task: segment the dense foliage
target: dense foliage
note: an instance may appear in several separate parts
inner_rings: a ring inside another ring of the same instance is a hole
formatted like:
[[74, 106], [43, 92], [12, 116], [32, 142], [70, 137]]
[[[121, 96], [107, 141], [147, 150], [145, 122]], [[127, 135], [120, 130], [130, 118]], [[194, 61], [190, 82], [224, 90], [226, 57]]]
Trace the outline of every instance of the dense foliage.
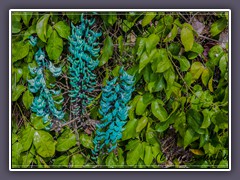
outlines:
[[93, 12], [89, 13], [71, 12], [12, 12], [12, 72], [12, 118], [11, 140], [12, 168], [149, 168], [228, 168], [229, 124], [229, 109], [228, 98], [229, 92], [228, 53], [228, 14], [224, 12], [124, 12]]

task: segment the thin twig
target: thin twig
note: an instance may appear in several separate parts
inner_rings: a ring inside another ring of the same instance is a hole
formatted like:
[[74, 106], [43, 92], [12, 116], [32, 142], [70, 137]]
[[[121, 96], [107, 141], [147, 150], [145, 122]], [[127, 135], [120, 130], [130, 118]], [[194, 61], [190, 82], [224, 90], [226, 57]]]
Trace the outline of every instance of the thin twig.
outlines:
[[[70, 124], [78, 120], [78, 118], [76, 118], [74, 119], [69, 121], [61, 125], [60, 124], [60, 128], [61, 128]], [[57, 127], [55, 127], [51, 129], [51, 131], [55, 130]]]

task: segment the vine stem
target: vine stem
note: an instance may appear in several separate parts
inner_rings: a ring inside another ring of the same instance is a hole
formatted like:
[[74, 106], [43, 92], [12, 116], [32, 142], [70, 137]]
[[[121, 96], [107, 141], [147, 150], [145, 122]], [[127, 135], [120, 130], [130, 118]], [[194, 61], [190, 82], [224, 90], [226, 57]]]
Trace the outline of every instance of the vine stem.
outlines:
[[213, 41], [218, 43], [222, 43], [222, 42], [208, 37], [198, 34], [199, 37], [205, 39]]
[[23, 113], [21, 108], [17, 102], [16, 104], [18, 107], [23, 118], [24, 122], [25, 126], [26, 124], [25, 123], [28, 121], [26, 117]]
[[[78, 120], [78, 118], [76, 118], [74, 119], [69, 121], [61, 125], [60, 124], [60, 128], [61, 128], [70, 124]], [[52, 129], [50, 130], [52, 131], [54, 130], [58, 127], [56, 127]]]
[[191, 90], [191, 86], [188, 86], [186, 82], [179, 71], [178, 68], [174, 62], [173, 63], [172, 57], [173, 56], [169, 55], [170, 59], [176, 70], [180, 77], [184, 83], [185, 87], [186, 85], [187, 90], [190, 90], [194, 95], [195, 93]]

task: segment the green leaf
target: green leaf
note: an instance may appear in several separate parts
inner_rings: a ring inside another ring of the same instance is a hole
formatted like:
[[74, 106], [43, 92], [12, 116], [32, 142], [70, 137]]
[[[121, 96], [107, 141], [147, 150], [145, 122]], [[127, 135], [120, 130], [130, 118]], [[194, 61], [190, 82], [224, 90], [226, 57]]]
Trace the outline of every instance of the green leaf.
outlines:
[[142, 25], [143, 27], [149, 24], [156, 15], [156, 12], [147, 12], [144, 17], [142, 21]]
[[212, 82], [213, 84], [213, 77], [211, 77], [208, 83], [208, 87], [211, 92], [215, 91], [213, 89]]
[[101, 66], [108, 62], [109, 58], [112, 56], [113, 52], [113, 42], [111, 37], [109, 36], [107, 36], [104, 41], [104, 45], [102, 51], [100, 60], [99, 65], [100, 66]]
[[125, 150], [131, 150], [135, 148], [139, 143], [140, 143], [142, 142], [138, 139], [133, 139], [135, 140], [129, 140], [128, 144], [125, 146]]
[[118, 160], [114, 153], [112, 152], [111, 152], [106, 159], [106, 162], [105, 162], [108, 168], [116, 168], [116, 167]]
[[145, 13], [142, 12], [130, 12], [126, 14], [126, 19], [131, 22], [136, 22], [137, 19]]
[[55, 61], [59, 60], [59, 58], [63, 50], [63, 41], [59, 36], [55, 30], [53, 30], [53, 32], [50, 37], [47, 43], [46, 50], [48, 55], [51, 60], [55, 60]]
[[63, 155], [54, 160], [53, 167], [56, 168], [68, 168], [69, 160], [70, 159], [68, 155]]
[[135, 113], [134, 113], [138, 102], [141, 97], [142, 96], [138, 95], [134, 97], [134, 98], [130, 103], [130, 108], [128, 112], [128, 116], [130, 120], [136, 119], [135, 118]]
[[146, 42], [146, 49], [148, 54], [150, 54], [153, 49], [155, 49], [156, 45], [158, 44], [160, 40], [159, 36], [155, 34], [152, 34], [147, 38], [145, 44]]
[[148, 128], [146, 132], [146, 140], [150, 145], [154, 145], [154, 144], [158, 143], [157, 136], [156, 135], [156, 131], [148, 126]]
[[132, 25], [133, 27], [135, 23], [134, 22], [130, 22], [127, 20], [123, 20], [122, 26], [122, 30], [126, 33], [128, 31], [132, 28]]
[[211, 75], [210, 70], [208, 68], [204, 68], [203, 72], [201, 76], [202, 82], [204, 85], [205, 86], [207, 86], [209, 80]]
[[191, 51], [197, 53], [197, 55], [199, 54], [203, 54], [201, 53], [205, 50], [204, 49], [201, 44], [199, 44], [195, 42], [194, 41]]
[[146, 126], [148, 122], [148, 118], [144, 116], [139, 120], [138, 121], [138, 125], [137, 123], [136, 131], [137, 133], [142, 131], [142, 128], [143, 130]]
[[138, 122], [137, 119], [132, 119], [131, 121], [130, 119], [124, 127], [125, 129], [122, 134], [122, 139], [123, 141], [129, 139], [133, 137], [135, 137], [136, 132], [137, 122]]
[[194, 62], [191, 66], [190, 72], [192, 75], [192, 80], [196, 80], [200, 77], [203, 72], [205, 68], [201, 62]]
[[218, 148], [217, 148], [210, 143], [208, 143], [203, 146], [203, 147], [205, 151], [206, 154], [213, 155], [217, 153], [218, 152]]
[[164, 15], [163, 19], [164, 17], [164, 22], [166, 26], [166, 28], [171, 27], [172, 27], [172, 24], [177, 22], [175, 20], [173, 23], [173, 16], [171, 15]]
[[177, 36], [178, 30], [177, 26], [175, 25], [174, 25], [172, 30], [171, 31], [164, 40], [164, 42], [168, 42], [173, 41], [176, 36]]
[[34, 134], [34, 130], [29, 124], [22, 132], [21, 130], [20, 137], [20, 142], [22, 145], [22, 152], [25, 151], [26, 151], [31, 147], [33, 140]]
[[193, 60], [193, 59], [197, 58], [198, 54], [194, 52], [190, 51], [187, 53], [187, 56], [189, 60]]
[[15, 87], [21, 78], [23, 74], [23, 70], [20, 68], [12, 68], [12, 75], [11, 80], [12, 86], [14, 86]]
[[124, 48], [124, 39], [122, 35], [117, 38], [119, 51], [121, 55], [122, 55]]
[[146, 93], [142, 96], [141, 96], [137, 104], [136, 109], [136, 114], [138, 115], [142, 115], [145, 111], [147, 107], [151, 102], [152, 99], [154, 98], [152, 94], [150, 93]]
[[63, 38], [68, 39], [68, 38], [70, 35], [70, 28], [68, 24], [64, 21], [60, 21], [56, 23], [53, 27], [55, 28], [59, 35], [60, 36]]
[[21, 95], [26, 89], [26, 87], [22, 85], [17, 85], [16, 88], [12, 89], [12, 101], [17, 101], [18, 99]]
[[66, 151], [72, 147], [76, 145], [76, 136], [71, 130], [67, 128], [68, 129], [65, 129], [63, 133], [62, 133], [60, 137], [58, 137], [56, 146], [56, 150], [62, 152]]
[[210, 31], [212, 36], [215, 36], [222, 32], [226, 27], [228, 23], [227, 19], [226, 18], [222, 18], [214, 22], [211, 26], [211, 27]]
[[145, 146], [144, 162], [146, 165], [151, 165], [152, 162], [154, 157], [153, 158], [152, 150], [151, 146], [147, 146], [149, 145]]
[[22, 99], [23, 103], [27, 110], [28, 109], [31, 107], [34, 97], [32, 93], [28, 90], [26, 91], [25, 92], [23, 95]]
[[80, 22], [81, 13], [77, 12], [66, 12], [67, 17], [75, 24], [79, 22]]
[[194, 38], [192, 29], [188, 26], [192, 26], [190, 24], [184, 23], [183, 27], [181, 31], [181, 41], [185, 49], [185, 51], [190, 51], [192, 48], [194, 42]]
[[11, 31], [12, 29], [12, 33], [19, 33], [21, 31], [22, 25], [20, 21], [21, 21], [21, 16], [19, 12], [12, 12], [11, 17], [12, 23], [11, 21], [12, 25], [11, 23], [12, 27]]
[[43, 120], [41, 116], [37, 116], [36, 114], [32, 113], [31, 112], [31, 117], [30, 117], [32, 125], [33, 125], [35, 129], [41, 129], [45, 128], [48, 124], [47, 123], [45, 124], [44, 125]]
[[14, 144], [18, 139], [18, 135], [14, 133], [16, 133], [17, 132], [12, 132], [11, 140], [11, 144]]
[[204, 109], [202, 112], [202, 113], [204, 117], [203, 124], [202, 122], [201, 128], [204, 128], [205, 129], [209, 127], [211, 123], [211, 118], [212, 114], [208, 109]]
[[55, 142], [53, 138], [49, 133], [42, 130], [36, 130], [34, 134], [34, 138], [33, 143], [36, 149], [36, 152], [41, 156], [44, 158], [48, 157], [52, 157], [54, 155], [55, 151]]
[[178, 131], [181, 137], [184, 137], [187, 125], [186, 122], [186, 116], [184, 111], [180, 112], [180, 113], [175, 120], [174, 124], [173, 125], [173, 126], [176, 130], [177, 133]]
[[[49, 165], [46, 164], [45, 160], [41, 156], [38, 155], [36, 155], [36, 157], [35, 157], [36, 160], [35, 162], [38, 165], [38, 168], [50, 168]], [[38, 161], [36, 162], [36, 161]]]
[[108, 17], [107, 21], [112, 27], [114, 24], [117, 20], [117, 16], [116, 12], [112, 12], [108, 14], [107, 17]]
[[21, 59], [22, 59], [28, 55], [29, 49], [29, 43], [25, 43], [22, 41], [16, 43], [12, 43], [12, 61], [13, 63]]
[[144, 52], [141, 56], [139, 65], [139, 69], [138, 72], [140, 73], [142, 69], [144, 69], [145, 66], [149, 63], [151, 59], [149, 58], [146, 52]]
[[159, 49], [157, 55], [157, 59], [154, 60], [152, 64], [152, 68], [154, 72], [161, 73], [165, 71], [171, 67], [171, 63], [168, 57], [168, 53], [167, 53], [166, 49]]
[[179, 19], [180, 18], [178, 18], [174, 20], [174, 24], [181, 28], [182, 28], [182, 25]]
[[209, 140], [210, 136], [209, 138], [209, 133], [207, 129], [206, 128], [206, 132], [200, 136], [200, 141], [199, 148], [203, 147]]
[[172, 86], [174, 82], [175, 78], [175, 74], [173, 69], [170, 68], [162, 74], [164, 74], [164, 77], [167, 83], [167, 87], [169, 90]]
[[157, 50], [155, 49], [151, 51], [150, 55], [148, 55], [145, 51], [141, 56], [139, 66], [139, 72], [138, 70], [139, 74], [146, 65], [147, 67], [147, 65], [152, 59], [156, 54], [157, 52]]
[[216, 45], [214, 46], [210, 49], [208, 53], [209, 59], [210, 62], [216, 66], [219, 64], [219, 61], [222, 56], [223, 56], [224, 52], [221, 46], [220, 45]]
[[87, 135], [87, 134], [82, 133], [79, 138], [80, 142], [84, 147], [89, 149], [93, 149], [94, 147], [92, 140], [92, 137]]
[[189, 72], [187, 72], [184, 78], [184, 80], [188, 86], [190, 86], [192, 82], [192, 74]]
[[51, 72], [47, 69], [45, 72], [45, 74], [46, 84], [48, 88], [51, 88], [50, 84], [54, 84], [56, 81], [56, 79]]
[[121, 67], [122, 66], [117, 65], [112, 71], [112, 73], [114, 77], [118, 77], [119, 75], [119, 71]]
[[172, 74], [167, 72], [166, 70], [164, 73], [164, 76], [162, 74], [158, 74], [152, 73], [150, 76], [150, 83], [149, 81], [147, 88], [148, 86], [148, 91], [149, 89], [150, 93], [154, 92], [158, 92], [163, 90], [166, 86], [166, 81], [165, 83], [164, 77], [168, 76], [169, 76], [169, 81], [168, 83], [172, 82]]
[[29, 21], [31, 20], [32, 16], [32, 12], [21, 12], [21, 17], [22, 19], [24, 24], [28, 27], [29, 25]]
[[184, 56], [173, 56], [173, 58], [179, 61], [180, 65], [180, 69], [182, 72], [187, 71], [188, 71], [188, 70], [190, 67], [190, 63], [186, 57]]
[[21, 143], [17, 142], [12, 145], [12, 150], [11, 148], [12, 152], [12, 162], [11, 160], [12, 164], [13, 169], [14, 168], [18, 168], [20, 164], [20, 155], [22, 150], [22, 146]]
[[201, 126], [203, 122], [203, 119], [202, 114], [197, 111], [193, 109], [189, 109], [191, 110], [188, 110], [187, 115], [187, 121], [190, 127], [196, 132], [200, 134], [204, 134], [205, 132], [205, 130], [200, 128], [202, 127]]
[[21, 155], [22, 160], [22, 164], [21, 168], [28, 168], [31, 163], [32, 163], [34, 155], [30, 152], [27, 152]]
[[226, 159], [222, 160], [221, 161], [218, 166], [218, 168], [222, 168], [220, 169], [226, 168], [226, 170], [229, 166], [228, 165], [228, 160], [224, 160]]
[[47, 32], [46, 37], [48, 40], [51, 36], [53, 32], [53, 27], [52, 26], [48, 24], [47, 27]]
[[162, 151], [161, 153], [161, 148], [159, 144], [157, 142], [156, 145], [155, 143], [153, 147], [152, 145], [152, 153], [154, 157], [157, 161], [158, 164], [160, 164], [164, 162], [165, 160], [165, 156], [164, 158]]
[[124, 157], [123, 154], [123, 150], [120, 148], [118, 148], [118, 163], [119, 167], [122, 167], [120, 168], [124, 167], [125, 163]]
[[172, 43], [168, 46], [168, 51], [170, 51], [172, 55], [177, 56], [178, 56], [181, 49], [181, 44], [179, 43], [174, 42]]
[[72, 157], [71, 161], [72, 167], [73, 168], [82, 168], [85, 163], [85, 159], [82, 154], [74, 154]]
[[151, 109], [153, 114], [156, 118], [162, 122], [166, 121], [168, 116], [168, 114], [164, 107], [160, 104], [159, 104], [157, 100], [154, 100], [151, 104]]
[[36, 33], [36, 25], [33, 25], [31, 26], [26, 30], [24, 34], [23, 41], [29, 38], [29, 36], [30, 36], [35, 33]]
[[213, 102], [213, 97], [210, 92], [210, 91], [207, 90], [203, 92], [201, 96], [201, 102], [203, 103], [202, 106], [203, 108], [207, 108], [212, 106]]
[[51, 14], [46, 14], [42, 16], [38, 21], [36, 25], [36, 31], [38, 36], [42, 41], [46, 43], [47, 27], [48, 22], [50, 15]]
[[224, 53], [224, 54], [220, 59], [219, 63], [219, 67], [221, 71], [221, 75], [223, 78], [226, 72], [227, 72], [228, 62], [228, 54]]
[[156, 124], [155, 129], [156, 131], [161, 133], [168, 129], [168, 128], [170, 124], [169, 125], [168, 121], [164, 121], [166, 122], [160, 122]]
[[149, 83], [150, 82], [150, 78], [152, 73], [152, 70], [150, 64], [148, 64], [143, 70], [143, 76], [146, 83]]
[[227, 114], [222, 111], [219, 111], [215, 113], [211, 119], [213, 123], [217, 126], [218, 126], [219, 129], [227, 129], [229, 124], [229, 118]]
[[228, 104], [229, 96], [229, 87], [227, 86], [224, 92], [224, 97], [222, 101], [223, 104]]
[[30, 50], [28, 54], [24, 60], [26, 63], [30, 63], [34, 60], [34, 56], [35, 52], [32, 50]]
[[192, 128], [188, 128], [185, 134], [184, 139], [184, 148], [185, 148], [193, 142], [197, 140], [199, 137], [199, 136]]
[[136, 165], [138, 161], [140, 158], [140, 157], [144, 152], [143, 146], [142, 143], [138, 143], [136, 147], [135, 145], [135, 148], [131, 150], [127, 153], [127, 157], [126, 161], [127, 165], [131, 166]]
[[138, 57], [142, 57], [141, 56], [144, 51], [146, 44], [147, 38], [140, 38], [138, 37], [136, 41], [136, 44], [134, 48], [135, 48], [136, 53]]

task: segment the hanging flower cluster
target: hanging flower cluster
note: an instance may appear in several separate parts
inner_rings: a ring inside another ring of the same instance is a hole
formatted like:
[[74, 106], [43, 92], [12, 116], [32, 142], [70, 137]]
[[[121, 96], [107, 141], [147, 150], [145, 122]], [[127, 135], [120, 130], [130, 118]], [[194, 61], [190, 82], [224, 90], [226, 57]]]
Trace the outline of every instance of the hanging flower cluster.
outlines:
[[29, 42], [33, 47], [36, 46], [37, 42], [37, 37], [35, 36], [30, 36], [29, 38]]
[[71, 35], [69, 38], [69, 44], [70, 42], [69, 50], [71, 54], [68, 58], [70, 63], [69, 72], [69, 76], [71, 88], [69, 95], [73, 104], [72, 108], [72, 112], [75, 117], [80, 117], [81, 115], [86, 113], [86, 106], [90, 104], [93, 99], [92, 95], [91, 95], [95, 88], [96, 84], [96, 76], [93, 71], [98, 66], [99, 62], [97, 58], [99, 54], [100, 48], [97, 47], [99, 43], [95, 41], [101, 36], [101, 33], [94, 32], [91, 28], [95, 21], [95, 19], [88, 20], [84, 18], [82, 13], [80, 26], [75, 26], [71, 23], [72, 30]]
[[102, 116], [101, 123], [97, 125], [96, 136], [93, 141], [95, 147], [92, 153], [96, 156], [92, 158], [97, 158], [99, 151], [106, 147], [109, 153], [117, 147], [117, 140], [121, 139], [122, 135], [123, 127], [126, 123], [129, 108], [127, 104], [131, 98], [132, 93], [134, 90], [134, 86], [133, 88], [134, 83], [133, 76], [128, 75], [122, 67], [119, 71], [120, 78], [116, 77], [110, 81], [108, 81], [106, 86], [102, 90], [102, 98], [100, 104], [100, 108], [99, 112]]
[[[48, 89], [46, 83], [44, 75], [44, 70], [47, 69], [51, 72], [54, 77], [58, 77], [61, 73], [61, 67], [54, 67], [54, 66], [51, 61], [47, 61], [44, 51], [40, 48], [35, 54], [34, 58], [37, 63], [38, 67], [33, 68], [29, 66], [30, 73], [36, 76], [32, 79], [27, 81], [29, 82], [28, 87], [31, 92], [37, 94], [34, 99], [31, 108], [32, 112], [36, 113], [37, 116], [39, 116], [43, 117], [43, 121], [44, 123], [48, 123], [50, 119], [55, 118], [59, 120], [63, 119], [64, 115], [63, 111], [56, 108], [55, 104], [60, 104], [62, 103], [64, 99], [63, 99], [56, 101], [53, 98], [53, 96], [58, 96], [61, 92], [60, 90]], [[34, 38], [30, 38], [30, 44], [35, 45], [36, 45], [36, 39]], [[50, 123], [46, 128], [46, 130], [48, 130], [52, 127], [52, 122], [50, 122]], [[53, 86], [54, 88], [54, 84], [50, 84]]]

